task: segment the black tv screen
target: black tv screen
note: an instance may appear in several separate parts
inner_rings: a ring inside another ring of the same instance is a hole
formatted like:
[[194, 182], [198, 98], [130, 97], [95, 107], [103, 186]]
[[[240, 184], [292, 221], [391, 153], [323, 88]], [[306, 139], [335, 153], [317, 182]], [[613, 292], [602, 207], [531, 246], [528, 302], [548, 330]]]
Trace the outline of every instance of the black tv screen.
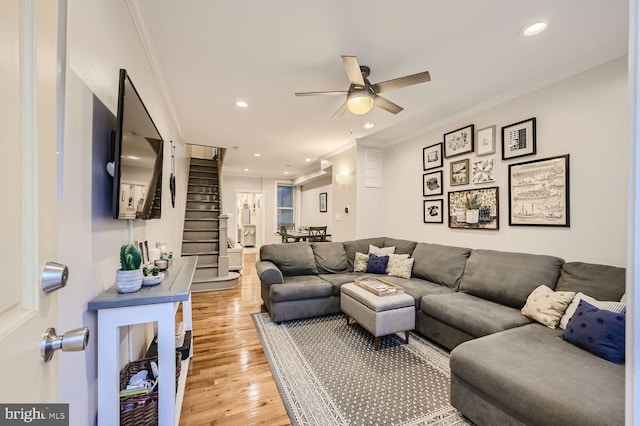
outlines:
[[163, 141], [153, 121], [126, 71], [121, 68], [119, 76], [119, 90], [114, 147], [113, 217], [117, 219], [140, 219], [147, 220], [161, 217], [162, 175], [163, 153]]

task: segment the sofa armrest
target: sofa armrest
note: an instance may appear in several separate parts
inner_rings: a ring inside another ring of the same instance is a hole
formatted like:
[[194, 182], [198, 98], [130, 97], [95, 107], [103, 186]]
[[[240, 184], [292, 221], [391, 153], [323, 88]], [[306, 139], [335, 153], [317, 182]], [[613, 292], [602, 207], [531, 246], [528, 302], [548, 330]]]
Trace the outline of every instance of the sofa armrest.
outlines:
[[269, 261], [261, 261], [256, 262], [256, 268], [257, 274], [261, 282], [261, 284], [269, 286], [273, 284], [280, 284], [284, 283], [283, 274], [275, 264]]

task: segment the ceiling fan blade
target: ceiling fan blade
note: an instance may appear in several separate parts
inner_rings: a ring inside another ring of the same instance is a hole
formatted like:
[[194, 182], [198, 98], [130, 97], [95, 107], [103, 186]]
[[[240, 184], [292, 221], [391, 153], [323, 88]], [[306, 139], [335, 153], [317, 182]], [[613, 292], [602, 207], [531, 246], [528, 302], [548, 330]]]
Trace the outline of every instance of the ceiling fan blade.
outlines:
[[375, 93], [381, 93], [405, 87], [422, 83], [427, 82], [431, 80], [429, 71], [423, 72], [398, 78], [378, 83], [371, 86]]
[[348, 78], [351, 83], [357, 86], [364, 87], [365, 83], [360, 67], [357, 57], [353, 56], [342, 56], [342, 61], [343, 61]]
[[374, 105], [391, 113], [396, 114], [402, 111], [404, 109], [403, 108], [385, 98], [376, 95], [374, 99]]
[[296, 92], [295, 95], [298, 96], [314, 96], [318, 95], [327, 96], [348, 95], [348, 91], [323, 91], [321, 92]]
[[331, 118], [332, 119], [337, 118], [343, 115], [347, 110], [347, 106], [346, 101], [334, 114]]

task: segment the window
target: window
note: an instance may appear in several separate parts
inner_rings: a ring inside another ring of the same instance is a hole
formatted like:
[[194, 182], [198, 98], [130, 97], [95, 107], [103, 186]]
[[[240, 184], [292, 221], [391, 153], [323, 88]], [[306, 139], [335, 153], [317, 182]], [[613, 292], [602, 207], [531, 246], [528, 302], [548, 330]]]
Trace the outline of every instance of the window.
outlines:
[[278, 184], [277, 187], [277, 229], [279, 231], [281, 224], [294, 223], [294, 187], [290, 185]]

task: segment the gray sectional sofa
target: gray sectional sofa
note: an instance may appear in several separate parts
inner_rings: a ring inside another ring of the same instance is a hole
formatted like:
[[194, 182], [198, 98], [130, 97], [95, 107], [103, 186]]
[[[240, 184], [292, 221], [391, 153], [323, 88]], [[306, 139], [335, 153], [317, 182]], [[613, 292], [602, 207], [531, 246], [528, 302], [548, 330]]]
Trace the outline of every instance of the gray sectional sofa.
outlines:
[[401, 286], [415, 299], [417, 332], [450, 350], [451, 380], [451, 404], [478, 425], [624, 425], [624, 365], [614, 364], [560, 339], [561, 329], [551, 329], [524, 316], [520, 311], [535, 288], [543, 284], [554, 290], [580, 292], [599, 300], [619, 301], [625, 291], [625, 269], [616, 267], [565, 261], [559, 257], [456, 247], [381, 237], [341, 242], [277, 244], [262, 246], [256, 267], [261, 283], [261, 297], [272, 319], [279, 322], [340, 312], [340, 286], [368, 273], [353, 272], [355, 252], [367, 253], [370, 245], [378, 247], [395, 247], [395, 254], [409, 254], [414, 260], [411, 278], [383, 277]]

